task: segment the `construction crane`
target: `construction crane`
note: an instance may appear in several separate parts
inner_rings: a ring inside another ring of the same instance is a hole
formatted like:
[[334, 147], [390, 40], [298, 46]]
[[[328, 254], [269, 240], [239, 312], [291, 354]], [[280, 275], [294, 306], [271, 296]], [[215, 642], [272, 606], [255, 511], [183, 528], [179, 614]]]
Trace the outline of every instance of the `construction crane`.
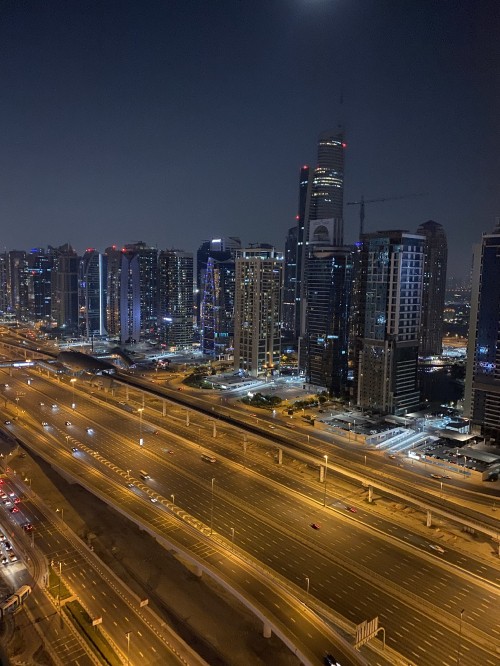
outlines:
[[347, 202], [346, 205], [360, 205], [360, 237], [364, 232], [365, 206], [365, 204], [397, 200], [415, 197], [422, 196], [427, 193], [417, 193], [415, 194], [405, 195], [394, 197], [389, 197], [373, 199], [365, 200], [363, 195], [361, 196], [359, 201]]

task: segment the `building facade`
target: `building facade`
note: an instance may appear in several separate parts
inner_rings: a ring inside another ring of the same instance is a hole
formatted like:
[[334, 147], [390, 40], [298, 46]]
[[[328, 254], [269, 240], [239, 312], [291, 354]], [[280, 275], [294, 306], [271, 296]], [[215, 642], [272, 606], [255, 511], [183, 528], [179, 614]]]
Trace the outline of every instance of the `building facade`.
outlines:
[[68, 243], [58, 248], [53, 248], [54, 256], [53, 268], [51, 272], [51, 316], [57, 327], [64, 330], [66, 335], [77, 335], [79, 331], [79, 291], [78, 284], [80, 258]]
[[500, 263], [500, 222], [492, 233], [483, 235], [482, 243], [476, 246], [474, 253], [470, 318], [465, 393], [464, 413], [471, 419], [473, 425], [480, 429], [487, 439], [500, 443]]
[[229, 237], [204, 242], [197, 252], [197, 304], [199, 335], [203, 353], [211, 357], [217, 357], [231, 352], [234, 342], [234, 311], [235, 289], [235, 261], [236, 253], [241, 247], [240, 239], [235, 237]]
[[94, 249], [87, 249], [80, 261], [79, 294], [80, 332], [82, 336], [89, 338], [96, 336], [104, 336], [106, 332], [106, 266], [106, 257]]
[[274, 374], [279, 368], [281, 345], [281, 311], [283, 259], [272, 247], [255, 247], [238, 252], [236, 262], [235, 325], [234, 368], [254, 377]]
[[367, 234], [362, 237], [360, 276], [362, 297], [359, 304], [360, 334], [356, 347], [357, 353], [356, 393], [358, 406], [401, 416], [418, 407], [420, 400], [417, 378], [417, 369], [422, 301], [425, 237], [398, 230]]
[[441, 224], [430, 220], [419, 226], [416, 233], [425, 237], [425, 253], [424, 266], [422, 311], [419, 356], [441, 355], [442, 351], [443, 325], [444, 308], [446, 287], [447, 253], [447, 239], [444, 229]]
[[158, 314], [158, 336], [161, 343], [172, 349], [187, 349], [192, 347], [194, 315], [193, 311], [194, 269], [193, 253], [176, 250], [165, 250], [160, 252], [158, 264], [158, 293], [159, 297]]
[[319, 246], [312, 250], [308, 260], [307, 303], [307, 323], [305, 340], [306, 350], [306, 378], [309, 383], [326, 389], [331, 396], [343, 396], [347, 395], [348, 365], [349, 317], [351, 286], [353, 271], [353, 261], [352, 252], [345, 248]]

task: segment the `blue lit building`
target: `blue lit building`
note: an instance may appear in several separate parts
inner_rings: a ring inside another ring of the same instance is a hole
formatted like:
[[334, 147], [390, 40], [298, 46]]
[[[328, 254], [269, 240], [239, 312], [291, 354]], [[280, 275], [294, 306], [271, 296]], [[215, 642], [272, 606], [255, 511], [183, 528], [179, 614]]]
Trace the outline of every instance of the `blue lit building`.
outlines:
[[106, 257], [94, 249], [87, 249], [80, 261], [79, 290], [80, 331], [83, 336], [89, 338], [93, 336], [102, 336], [106, 334], [105, 322], [106, 316]]
[[483, 235], [482, 244], [475, 246], [473, 268], [471, 303], [465, 394], [464, 412], [488, 439], [500, 444], [500, 267], [500, 222], [492, 233]]

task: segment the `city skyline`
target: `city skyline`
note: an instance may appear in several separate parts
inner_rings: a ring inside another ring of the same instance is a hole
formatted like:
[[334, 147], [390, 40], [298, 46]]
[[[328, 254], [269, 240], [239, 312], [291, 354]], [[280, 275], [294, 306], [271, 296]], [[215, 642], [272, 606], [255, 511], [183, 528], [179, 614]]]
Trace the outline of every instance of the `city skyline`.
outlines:
[[[297, 209], [296, 182], [303, 163], [315, 167], [314, 143], [321, 132], [343, 127], [346, 141], [345, 202], [361, 199], [403, 197], [367, 206], [365, 228], [369, 232], [392, 228], [414, 230], [430, 218], [443, 225], [449, 240], [449, 276], [468, 277], [472, 261], [472, 245], [494, 227], [497, 211], [498, 149], [492, 111], [497, 93], [494, 28], [497, 17], [493, 3], [485, 0], [441, 3], [319, 2], [234, 3], [228, 0], [211, 5], [194, 2], [149, 3], [146, 10], [138, 3], [63, 3], [10, 5], [2, 8], [0, 63], [6, 92], [0, 110], [3, 132], [0, 145], [2, 245], [11, 250], [70, 241], [80, 254], [90, 244], [102, 250], [118, 240], [125, 245], [140, 238], [157, 247], [174, 247], [194, 252], [203, 241], [218, 236], [241, 236], [243, 245], [266, 241], [281, 250]], [[357, 239], [359, 210], [353, 206], [344, 208], [345, 242]]]

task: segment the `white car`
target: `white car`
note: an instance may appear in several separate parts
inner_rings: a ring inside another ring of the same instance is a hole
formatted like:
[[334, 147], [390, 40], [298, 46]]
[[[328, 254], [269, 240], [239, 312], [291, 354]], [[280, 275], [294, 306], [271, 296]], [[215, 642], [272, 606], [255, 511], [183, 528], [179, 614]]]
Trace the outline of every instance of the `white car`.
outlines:
[[158, 501], [158, 499], [154, 497], [150, 497], [150, 501], [153, 503], [157, 503]]
[[440, 545], [436, 544], [429, 544], [429, 547], [437, 552], [444, 555], [445, 551]]

